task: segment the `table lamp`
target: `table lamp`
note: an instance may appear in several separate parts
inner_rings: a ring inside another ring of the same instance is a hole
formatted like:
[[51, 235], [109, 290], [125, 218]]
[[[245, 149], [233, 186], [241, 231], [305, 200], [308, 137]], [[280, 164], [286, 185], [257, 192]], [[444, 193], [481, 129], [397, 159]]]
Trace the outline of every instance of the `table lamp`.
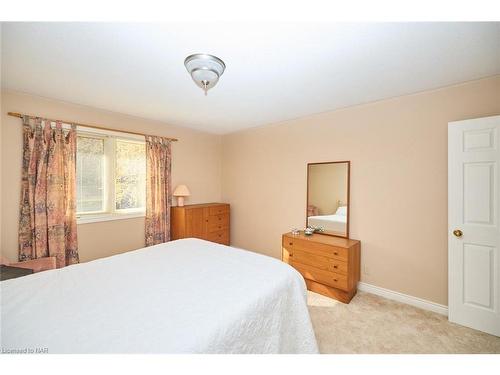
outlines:
[[177, 197], [177, 206], [181, 207], [184, 206], [184, 197], [190, 196], [190, 192], [187, 186], [185, 185], [178, 185], [175, 189], [173, 193], [173, 196]]

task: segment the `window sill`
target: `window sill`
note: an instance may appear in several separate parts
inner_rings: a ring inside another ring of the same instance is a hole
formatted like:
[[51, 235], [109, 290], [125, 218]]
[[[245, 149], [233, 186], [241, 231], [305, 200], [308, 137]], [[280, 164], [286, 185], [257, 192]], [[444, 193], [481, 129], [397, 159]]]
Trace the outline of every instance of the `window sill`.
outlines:
[[77, 219], [77, 225], [86, 224], [100, 222], [120, 220], [131, 219], [145, 217], [145, 212], [138, 212], [134, 213], [114, 214], [83, 215]]

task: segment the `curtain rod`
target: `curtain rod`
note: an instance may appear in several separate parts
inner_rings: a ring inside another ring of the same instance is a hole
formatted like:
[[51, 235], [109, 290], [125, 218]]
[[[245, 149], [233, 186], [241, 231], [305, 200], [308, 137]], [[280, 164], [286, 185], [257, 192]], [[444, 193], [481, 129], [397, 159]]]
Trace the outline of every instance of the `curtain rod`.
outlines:
[[[143, 136], [150, 136], [150, 135], [142, 133], [135, 132], [116, 129], [101, 126], [89, 125], [70, 121], [58, 120], [47, 118], [42, 118], [48, 121], [55, 122], [59, 122], [69, 124], [75, 124], [73, 125], [103, 130], [105, 130], [125, 133]], [[23, 118], [24, 114], [13, 112], [8, 112], [8, 115], [14, 117]], [[175, 138], [161, 137], [169, 140], [174, 142], [179, 140]], [[37, 116], [25, 115], [33, 119], [38, 118]]]

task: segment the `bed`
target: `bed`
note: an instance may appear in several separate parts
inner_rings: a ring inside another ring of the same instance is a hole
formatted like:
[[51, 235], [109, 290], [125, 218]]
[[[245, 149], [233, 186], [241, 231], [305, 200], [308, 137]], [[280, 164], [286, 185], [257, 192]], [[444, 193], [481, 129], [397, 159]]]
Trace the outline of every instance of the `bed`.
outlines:
[[317, 353], [318, 349], [307, 308], [305, 282], [298, 272], [279, 260], [236, 248], [190, 238], [175, 241], [64, 268], [35, 274], [1, 282], [1, 346], [4, 351], [29, 350], [44, 350], [50, 353]]
[[342, 233], [346, 233], [347, 216], [342, 215], [335, 214], [331, 215], [308, 216], [308, 226], [321, 227], [328, 231]]

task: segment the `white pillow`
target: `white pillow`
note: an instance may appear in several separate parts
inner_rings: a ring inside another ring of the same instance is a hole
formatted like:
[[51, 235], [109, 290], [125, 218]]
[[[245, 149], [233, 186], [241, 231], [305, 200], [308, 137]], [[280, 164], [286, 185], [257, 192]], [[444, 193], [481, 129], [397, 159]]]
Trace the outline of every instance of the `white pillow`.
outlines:
[[347, 206], [341, 206], [339, 207], [338, 208], [336, 212], [336, 215], [347, 216]]

